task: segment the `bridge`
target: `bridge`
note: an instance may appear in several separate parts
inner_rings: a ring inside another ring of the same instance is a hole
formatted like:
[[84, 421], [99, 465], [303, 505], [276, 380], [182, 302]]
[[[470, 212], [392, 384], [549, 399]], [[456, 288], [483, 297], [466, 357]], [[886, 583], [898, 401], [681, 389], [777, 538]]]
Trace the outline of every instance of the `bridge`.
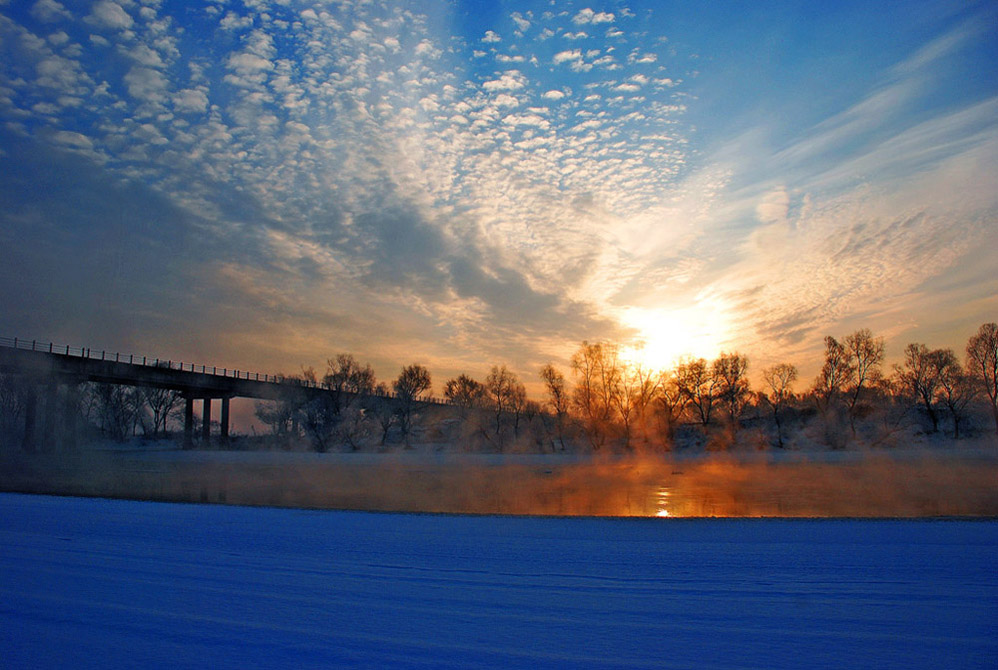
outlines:
[[[195, 401], [201, 404], [202, 440], [206, 445], [211, 439], [212, 401], [220, 400], [220, 439], [224, 444], [229, 438], [229, 399], [236, 397], [270, 400], [287, 398], [290, 392], [305, 393], [306, 397], [336, 392], [322, 385], [295, 378], [186, 362], [41, 342], [0, 337], [0, 372], [25, 376], [32, 388], [25, 399], [24, 420], [24, 449], [33, 450], [36, 436], [39, 398], [44, 397], [45, 425], [51, 428], [62, 419], [64, 425], [76, 425], [76, 387], [84, 381], [166, 389], [179, 392], [184, 399], [184, 447], [193, 446]], [[422, 402], [442, 404], [438, 399], [424, 398]]]

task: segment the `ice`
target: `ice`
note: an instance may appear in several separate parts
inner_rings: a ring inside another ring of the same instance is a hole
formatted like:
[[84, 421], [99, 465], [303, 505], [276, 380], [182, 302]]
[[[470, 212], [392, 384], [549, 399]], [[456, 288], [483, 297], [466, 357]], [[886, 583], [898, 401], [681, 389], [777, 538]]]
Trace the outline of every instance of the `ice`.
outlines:
[[311, 667], [844, 668], [994, 668], [998, 652], [998, 521], [719, 520], [619, 519], [413, 515], [157, 503], [0, 494], [0, 664], [4, 667]]

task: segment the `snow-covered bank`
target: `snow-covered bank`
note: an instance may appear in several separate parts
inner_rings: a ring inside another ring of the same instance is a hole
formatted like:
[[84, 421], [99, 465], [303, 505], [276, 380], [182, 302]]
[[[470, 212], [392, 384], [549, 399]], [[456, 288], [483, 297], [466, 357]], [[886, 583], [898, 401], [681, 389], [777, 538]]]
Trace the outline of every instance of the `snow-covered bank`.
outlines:
[[4, 667], [362, 667], [939, 668], [993, 668], [998, 652], [998, 521], [694, 521], [422, 516], [167, 504], [0, 494], [0, 643]]

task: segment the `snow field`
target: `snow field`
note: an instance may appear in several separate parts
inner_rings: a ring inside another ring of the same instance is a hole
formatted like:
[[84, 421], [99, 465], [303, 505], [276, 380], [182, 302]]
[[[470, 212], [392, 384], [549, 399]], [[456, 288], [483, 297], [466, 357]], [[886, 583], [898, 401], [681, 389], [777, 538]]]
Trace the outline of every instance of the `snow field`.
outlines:
[[0, 494], [0, 645], [3, 667], [204, 667], [803, 668], [993, 668], [998, 657], [998, 521], [701, 520], [476, 517], [289, 510]]

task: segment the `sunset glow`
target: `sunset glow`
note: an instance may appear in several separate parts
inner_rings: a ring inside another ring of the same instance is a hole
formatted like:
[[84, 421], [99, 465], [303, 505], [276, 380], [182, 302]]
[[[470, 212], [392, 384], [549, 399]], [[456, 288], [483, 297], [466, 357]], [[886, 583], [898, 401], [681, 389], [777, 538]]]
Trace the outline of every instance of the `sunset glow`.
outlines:
[[549, 359], [564, 367], [579, 341], [616, 340], [627, 357], [657, 369], [685, 355], [711, 357], [723, 350], [744, 352], [754, 364], [815, 359], [825, 335], [865, 326], [888, 337], [891, 356], [913, 339], [953, 347], [998, 311], [993, 253], [998, 246], [998, 90], [994, 3], [933, 4], [839, 3], [826, 7], [790, 1], [729, 8], [673, 2], [375, 2], [217, 3], [13, 0], [0, 3], [0, 223], [5, 247], [3, 333], [288, 373], [349, 350], [385, 376], [418, 359], [443, 377], [503, 362], [527, 380]]

